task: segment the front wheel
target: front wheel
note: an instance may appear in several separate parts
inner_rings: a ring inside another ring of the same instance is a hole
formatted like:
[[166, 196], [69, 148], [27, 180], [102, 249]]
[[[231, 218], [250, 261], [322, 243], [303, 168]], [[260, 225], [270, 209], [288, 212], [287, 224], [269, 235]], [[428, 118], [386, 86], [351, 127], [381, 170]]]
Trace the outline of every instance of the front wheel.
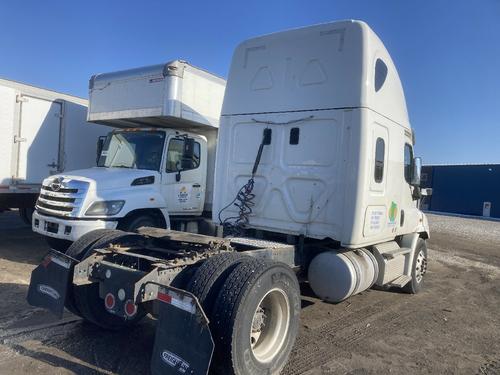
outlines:
[[137, 232], [139, 228], [144, 227], [159, 227], [158, 222], [155, 217], [146, 214], [137, 215], [125, 218], [120, 222], [117, 229], [128, 232]]
[[212, 332], [216, 342], [213, 371], [219, 374], [227, 374], [250, 375], [279, 373], [287, 362], [298, 332], [300, 308], [300, 295], [299, 286], [295, 273], [285, 264], [255, 259], [240, 263], [231, 273], [224, 283], [215, 302], [212, 317]]
[[423, 287], [424, 283], [424, 277], [426, 273], [427, 269], [427, 246], [425, 240], [420, 238], [418, 240], [414, 256], [412, 267], [411, 281], [403, 287], [404, 291], [411, 294], [415, 294], [421, 291]]

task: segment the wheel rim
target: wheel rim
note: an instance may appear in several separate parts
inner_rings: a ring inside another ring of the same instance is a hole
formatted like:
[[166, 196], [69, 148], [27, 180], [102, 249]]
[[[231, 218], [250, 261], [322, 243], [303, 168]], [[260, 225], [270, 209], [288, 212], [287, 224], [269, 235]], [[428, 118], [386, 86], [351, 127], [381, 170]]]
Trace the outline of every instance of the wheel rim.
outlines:
[[426, 272], [427, 268], [427, 262], [425, 254], [423, 250], [422, 250], [418, 253], [415, 268], [415, 277], [417, 282], [420, 283], [422, 280]]
[[290, 317], [290, 307], [288, 299], [284, 291], [280, 289], [276, 288], [269, 291], [261, 300], [254, 313], [250, 330], [250, 343], [253, 354], [258, 361], [263, 362], [269, 362], [280, 352], [288, 332]]

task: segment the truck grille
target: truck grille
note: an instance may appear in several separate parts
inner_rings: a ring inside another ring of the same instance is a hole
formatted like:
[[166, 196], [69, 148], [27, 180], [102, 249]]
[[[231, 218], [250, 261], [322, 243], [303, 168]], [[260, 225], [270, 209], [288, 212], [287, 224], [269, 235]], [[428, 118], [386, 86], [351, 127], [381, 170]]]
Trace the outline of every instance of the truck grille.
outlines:
[[45, 183], [42, 185], [40, 194], [36, 206], [37, 211], [41, 213], [53, 216], [70, 217], [76, 217], [79, 213], [83, 200], [88, 189], [89, 184], [86, 182], [68, 179], [62, 179], [54, 179], [54, 183]]

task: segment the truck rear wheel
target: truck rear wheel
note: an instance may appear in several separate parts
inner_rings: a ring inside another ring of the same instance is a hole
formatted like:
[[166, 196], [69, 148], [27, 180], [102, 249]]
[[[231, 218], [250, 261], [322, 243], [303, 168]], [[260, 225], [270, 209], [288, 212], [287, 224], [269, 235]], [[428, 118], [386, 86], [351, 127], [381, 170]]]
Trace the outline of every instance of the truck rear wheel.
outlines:
[[[66, 252], [66, 256], [67, 255], [79, 261], [81, 261], [90, 247], [100, 239], [109, 234], [118, 232], [118, 231], [106, 229], [98, 229], [87, 233], [79, 238], [77, 241], [73, 242]], [[69, 311], [76, 315], [81, 316], [80, 312], [76, 306], [73, 289], [73, 283], [68, 288], [68, 292], [66, 297], [65, 306]]]
[[423, 287], [424, 283], [424, 276], [427, 270], [427, 247], [426, 243], [424, 239], [420, 238], [418, 240], [414, 256], [412, 267], [411, 281], [403, 287], [404, 291], [411, 294], [415, 294], [421, 291]]
[[233, 270], [223, 285], [215, 302], [212, 318], [212, 333], [216, 343], [212, 370], [220, 374], [231, 374], [246, 375], [279, 373], [287, 362], [298, 332], [300, 308], [300, 293], [299, 286], [295, 273], [285, 264], [255, 259], [250, 261], [241, 263]]
[[[84, 319], [102, 328], [109, 330], [117, 330], [129, 327], [135, 324], [143, 318], [146, 314], [143, 308], [139, 305], [136, 315], [131, 319], [126, 319], [110, 313], [106, 310], [104, 301], [99, 294], [99, 283], [93, 283], [88, 285], [73, 287], [75, 304], [77, 309], [81, 314]], [[120, 244], [122, 245], [133, 244], [144, 238], [138, 234], [129, 233], [118, 231], [113, 231], [113, 233], [106, 234], [94, 243], [86, 252], [82, 260], [88, 257], [93, 253], [94, 249], [105, 247], [111, 244]]]
[[229, 275], [238, 264], [245, 261], [255, 259], [248, 256], [245, 256], [239, 253], [222, 253], [209, 258], [196, 270], [186, 288], [186, 290], [192, 293], [197, 297], [205, 312], [210, 316], [216, 299], [221, 287]]
[[65, 253], [68, 249], [71, 246], [72, 242], [67, 240], [57, 238], [46, 236], [45, 235], [45, 239], [50, 248]]

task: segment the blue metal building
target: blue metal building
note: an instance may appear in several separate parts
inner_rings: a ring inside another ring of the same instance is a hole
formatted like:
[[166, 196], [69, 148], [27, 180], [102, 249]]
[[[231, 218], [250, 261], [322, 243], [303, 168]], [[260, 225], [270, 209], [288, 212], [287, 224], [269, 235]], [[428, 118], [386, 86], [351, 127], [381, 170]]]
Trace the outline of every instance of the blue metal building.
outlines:
[[421, 207], [428, 210], [470, 215], [485, 216], [500, 218], [500, 164], [476, 164], [472, 165], [433, 165], [423, 166], [422, 171], [422, 187], [432, 188], [433, 192], [431, 197], [425, 197], [422, 203]]

